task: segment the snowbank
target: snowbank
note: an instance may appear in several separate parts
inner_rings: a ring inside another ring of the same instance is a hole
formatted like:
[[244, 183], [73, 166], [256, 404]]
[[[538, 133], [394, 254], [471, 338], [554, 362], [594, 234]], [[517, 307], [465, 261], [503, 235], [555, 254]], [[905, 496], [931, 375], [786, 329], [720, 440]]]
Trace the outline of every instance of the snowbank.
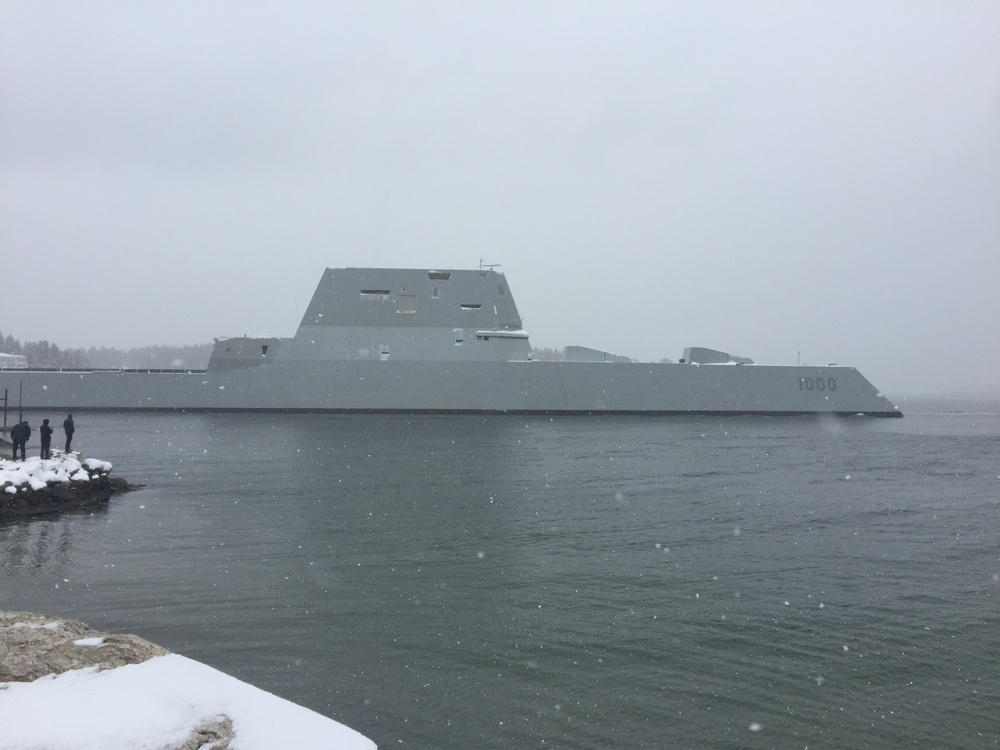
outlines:
[[133, 636], [111, 636], [97, 633], [74, 621], [50, 621], [24, 613], [1, 613], [8, 615], [8, 624], [2, 633], [10, 653], [1, 668], [11, 680], [11, 664], [20, 669], [31, 655], [13, 653], [16, 649], [37, 651], [43, 659], [49, 646], [62, 648], [79, 660], [92, 654], [99, 664], [102, 651], [125, 642], [127, 652], [135, 652], [137, 642], [164, 654], [108, 669], [90, 666], [41, 677], [28, 682], [0, 682], [0, 750], [141, 750], [166, 750], [185, 747], [243, 750], [271, 750], [275, 748], [369, 750], [376, 746], [371, 741], [346, 726], [182, 656], [168, 653]]
[[283, 747], [358, 750], [376, 747], [372, 742], [345, 726], [180, 655], [169, 654], [142, 663], [99, 672], [93, 667], [42, 678], [30, 683], [1, 683], [6, 689], [0, 690], [0, 746], [5, 750], [44, 748], [48, 750], [121, 750], [141, 748], [180, 748], [197, 728], [229, 718], [234, 736], [229, 746], [232, 750], [272, 750]]

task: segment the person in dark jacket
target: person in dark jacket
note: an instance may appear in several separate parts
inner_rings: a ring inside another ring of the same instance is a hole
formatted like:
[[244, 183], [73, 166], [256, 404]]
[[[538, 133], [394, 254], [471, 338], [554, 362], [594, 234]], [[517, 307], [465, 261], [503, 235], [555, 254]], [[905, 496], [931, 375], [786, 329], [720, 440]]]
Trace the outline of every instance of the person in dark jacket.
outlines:
[[31, 434], [31, 429], [27, 421], [22, 421], [13, 427], [10, 434], [13, 447], [13, 451], [12, 458], [16, 460], [18, 451], [20, 448], [21, 456], [21, 460], [25, 460], [26, 456], [25, 452], [26, 448], [26, 443]]
[[10, 438], [12, 445], [12, 459], [17, 460], [21, 442], [22, 428], [21, 423], [15, 423], [10, 430]]
[[64, 420], [63, 425], [66, 439], [65, 444], [65, 452], [68, 453], [71, 451], [71, 444], [74, 432], [75, 432], [75, 427], [72, 414], [68, 414], [66, 419]]
[[41, 442], [41, 458], [46, 459], [51, 458], [51, 437], [54, 430], [49, 425], [49, 419], [44, 419], [42, 424], [39, 430]]

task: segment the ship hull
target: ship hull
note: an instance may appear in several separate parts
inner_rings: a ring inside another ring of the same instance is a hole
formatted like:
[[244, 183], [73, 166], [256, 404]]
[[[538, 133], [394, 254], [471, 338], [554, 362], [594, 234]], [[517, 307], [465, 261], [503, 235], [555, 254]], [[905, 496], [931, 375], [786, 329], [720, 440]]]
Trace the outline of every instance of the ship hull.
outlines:
[[747, 365], [712, 365], [526, 361], [510, 362], [320, 361], [275, 361], [249, 368], [222, 372], [109, 370], [66, 371], [26, 370], [0, 372], [0, 388], [8, 391], [9, 405], [33, 410], [188, 411], [438, 412], [607, 414], [751, 414], [784, 415], [818, 414], [898, 417], [902, 414], [854, 368]]

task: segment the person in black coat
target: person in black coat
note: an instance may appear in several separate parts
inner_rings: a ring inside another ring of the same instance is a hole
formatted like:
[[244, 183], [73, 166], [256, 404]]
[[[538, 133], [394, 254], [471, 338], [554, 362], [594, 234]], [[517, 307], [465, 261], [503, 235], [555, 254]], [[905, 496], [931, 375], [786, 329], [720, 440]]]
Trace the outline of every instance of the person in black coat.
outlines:
[[49, 426], [49, 419], [44, 419], [42, 424], [39, 430], [41, 442], [41, 458], [46, 459], [51, 458], [51, 438], [53, 431], [52, 427]]
[[10, 433], [13, 446], [12, 458], [16, 460], [18, 451], [20, 448], [21, 456], [21, 460], [25, 460], [26, 443], [31, 434], [31, 429], [27, 421], [22, 421], [13, 427]]
[[12, 445], [12, 459], [17, 460], [19, 451], [21, 444], [21, 437], [23, 430], [21, 423], [15, 423], [10, 430], [10, 438]]
[[65, 447], [65, 452], [68, 453], [71, 451], [71, 444], [75, 428], [72, 414], [68, 414], [63, 423], [63, 426], [66, 438]]

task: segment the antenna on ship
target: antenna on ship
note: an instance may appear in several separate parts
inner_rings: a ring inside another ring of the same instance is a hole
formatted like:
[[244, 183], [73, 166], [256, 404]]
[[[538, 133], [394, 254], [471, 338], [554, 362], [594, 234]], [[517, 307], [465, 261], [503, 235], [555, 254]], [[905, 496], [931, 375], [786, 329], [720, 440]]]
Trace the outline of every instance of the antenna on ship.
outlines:
[[479, 265], [479, 269], [482, 270], [486, 269], [487, 270], [491, 270], [495, 268], [500, 266], [501, 264], [497, 263], [493, 264], [484, 264], [483, 259], [480, 259]]

